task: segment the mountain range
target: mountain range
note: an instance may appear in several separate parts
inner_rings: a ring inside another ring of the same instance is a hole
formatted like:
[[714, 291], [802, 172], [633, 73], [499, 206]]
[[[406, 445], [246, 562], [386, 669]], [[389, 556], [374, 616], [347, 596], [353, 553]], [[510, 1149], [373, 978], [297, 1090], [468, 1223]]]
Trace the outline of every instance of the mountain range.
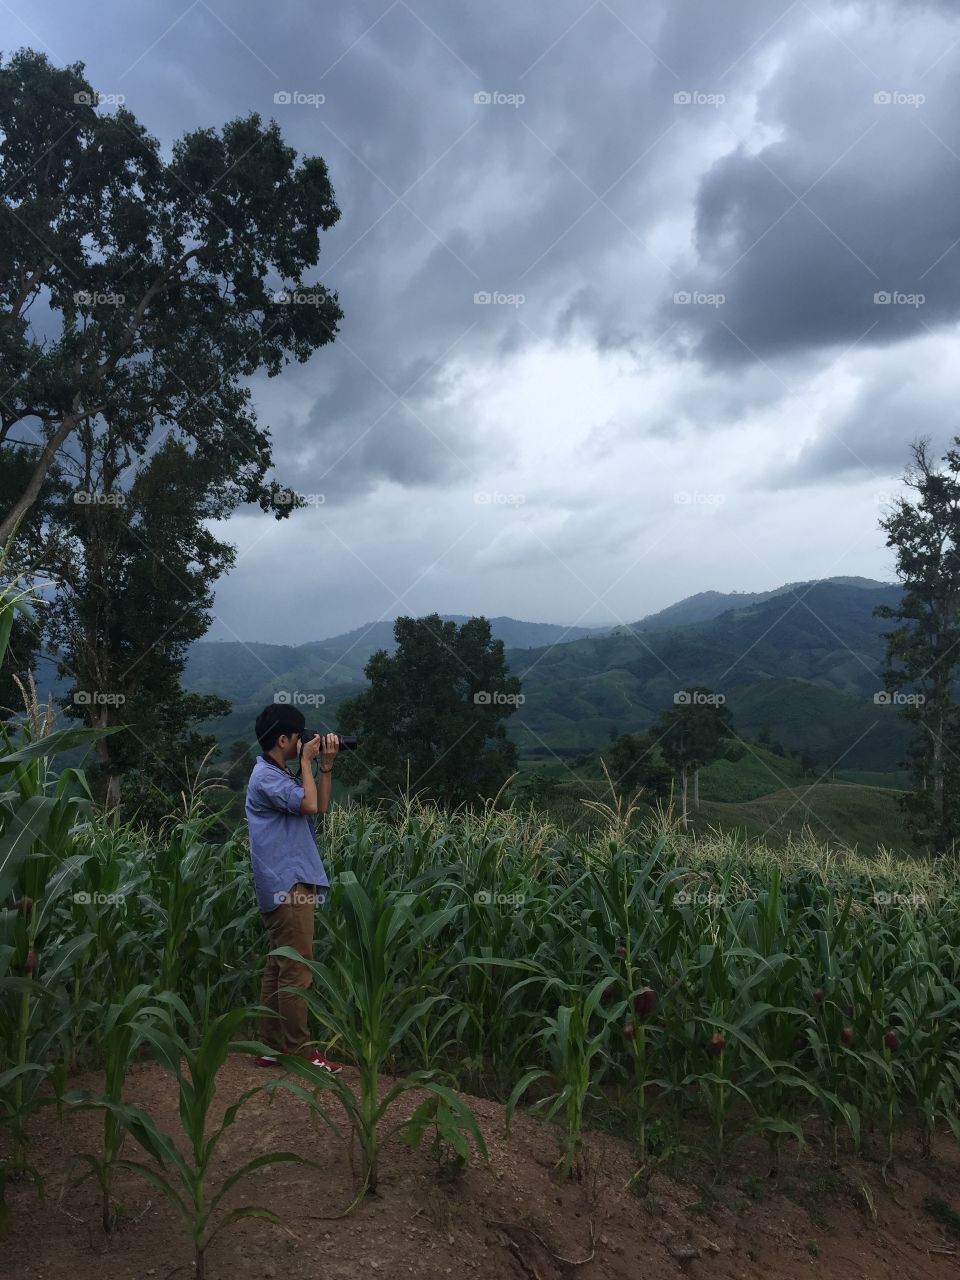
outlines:
[[[725, 695], [737, 733], [751, 739], [765, 729], [786, 748], [808, 750], [822, 766], [853, 771], [896, 772], [908, 732], [894, 705], [877, 704], [885, 648], [881, 633], [892, 624], [873, 615], [876, 604], [897, 604], [900, 586], [855, 576], [789, 583], [764, 593], [704, 591], [630, 624], [604, 628], [572, 628], [501, 617], [490, 619], [493, 637], [503, 640], [509, 671], [521, 678], [525, 702], [505, 723], [524, 760], [557, 761], [599, 749], [614, 733], [645, 730], [682, 687], [699, 683]], [[363, 666], [376, 649], [394, 650], [392, 622], [377, 622], [339, 636], [295, 646], [201, 640], [192, 646], [183, 681], [188, 688], [229, 697], [235, 704], [230, 716], [209, 725], [226, 742], [249, 735], [253, 715], [281, 689], [296, 697], [321, 694], [325, 700], [313, 716], [321, 727], [334, 727], [337, 704], [364, 686]], [[464, 615], [442, 615], [461, 623]]]

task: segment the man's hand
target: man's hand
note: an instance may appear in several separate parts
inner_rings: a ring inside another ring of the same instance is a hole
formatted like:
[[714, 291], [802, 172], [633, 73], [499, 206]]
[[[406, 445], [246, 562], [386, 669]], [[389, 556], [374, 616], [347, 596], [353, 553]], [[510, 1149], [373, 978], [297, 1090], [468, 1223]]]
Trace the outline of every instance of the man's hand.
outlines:
[[318, 756], [324, 741], [323, 736], [317, 735], [301, 746], [301, 760], [310, 763]]
[[[339, 735], [335, 733], [327, 733], [322, 740], [323, 746], [321, 762], [321, 769], [328, 769], [332, 768], [335, 757], [339, 750]], [[314, 741], [321, 741], [319, 738]]]

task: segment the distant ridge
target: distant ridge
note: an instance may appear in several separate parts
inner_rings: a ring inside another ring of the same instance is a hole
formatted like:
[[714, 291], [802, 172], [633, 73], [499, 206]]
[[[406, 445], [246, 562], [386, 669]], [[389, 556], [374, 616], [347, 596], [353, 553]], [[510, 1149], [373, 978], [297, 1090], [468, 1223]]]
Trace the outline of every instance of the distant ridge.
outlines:
[[[777, 726], [785, 746], [805, 747], [829, 763], [832, 742], [848, 767], [893, 769], [903, 745], [902, 727], [893, 716], [878, 717], [873, 701], [883, 660], [882, 621], [872, 614], [876, 603], [897, 604], [903, 586], [857, 576], [838, 576], [791, 583], [764, 592], [697, 592], [629, 626], [567, 627], [500, 616], [490, 619], [492, 634], [504, 642], [508, 667], [523, 680], [526, 704], [508, 726], [524, 757], [556, 760], [604, 745], [613, 729], [638, 731], [648, 726], [684, 683], [704, 683], [727, 694], [741, 733], [751, 734], [764, 725]], [[229, 717], [202, 726], [224, 742], [248, 735], [252, 714], [281, 690], [324, 695], [323, 721], [333, 725], [338, 704], [366, 686], [365, 666], [376, 649], [394, 653], [393, 620], [383, 620], [335, 636], [295, 645], [209, 640], [190, 645], [183, 682], [187, 690], [222, 695], [234, 704]], [[65, 694], [70, 679], [51, 679], [50, 662], [43, 662], [37, 685], [43, 696]], [[447, 615], [443, 619], [463, 624], [469, 615]]]
[[896, 586], [897, 584], [856, 576], [835, 576], [785, 584], [775, 589], [761, 592], [734, 591], [725, 593], [712, 590], [691, 595], [655, 613], [646, 616], [632, 626], [635, 630], [642, 631], [711, 620], [731, 609], [737, 609], [764, 602], [790, 592], [800, 593], [801, 589], [825, 583], [867, 590], [880, 590]]
[[524, 680], [525, 705], [509, 728], [524, 757], [550, 759], [598, 749], [613, 735], [650, 728], [660, 710], [672, 705], [676, 691], [696, 682], [724, 695], [740, 735], [754, 737], [766, 726], [786, 748], [807, 749], [826, 768], [842, 758], [844, 769], [895, 772], [904, 753], [908, 728], [902, 717], [873, 700], [882, 688], [885, 620], [874, 615], [876, 605], [897, 606], [903, 585], [868, 582], [866, 586], [825, 579], [788, 585], [751, 603], [747, 593], [713, 594], [713, 607], [736, 602], [718, 614], [698, 621], [660, 622], [661, 614], [633, 627], [620, 627], [606, 637], [558, 645], [539, 652], [507, 655], [512, 670]]
[[[573, 626], [567, 627], [559, 624], [525, 621], [502, 615], [488, 619], [494, 639], [502, 639], [506, 648], [538, 647], [542, 645], [608, 634], [612, 626], [593, 627]], [[384, 620], [366, 624], [340, 635], [311, 642], [327, 649], [345, 649], [357, 644], [371, 653], [380, 647], [392, 652], [394, 647], [394, 620]], [[441, 619], [461, 625], [469, 620], [469, 615], [441, 614]]]
[[[334, 688], [367, 683], [364, 668], [372, 654], [381, 648], [392, 654], [396, 649], [393, 620], [383, 620], [363, 626], [337, 636], [288, 646], [249, 641], [202, 640], [190, 645], [184, 677], [185, 688], [224, 696], [240, 704], [252, 699], [267, 700], [274, 688], [323, 688], [332, 692]], [[567, 627], [558, 624], [529, 622], [502, 616], [489, 619], [493, 637], [503, 641], [506, 650], [537, 649], [579, 640], [598, 639], [610, 634], [611, 627]], [[444, 621], [468, 622], [468, 615], [441, 615]]]

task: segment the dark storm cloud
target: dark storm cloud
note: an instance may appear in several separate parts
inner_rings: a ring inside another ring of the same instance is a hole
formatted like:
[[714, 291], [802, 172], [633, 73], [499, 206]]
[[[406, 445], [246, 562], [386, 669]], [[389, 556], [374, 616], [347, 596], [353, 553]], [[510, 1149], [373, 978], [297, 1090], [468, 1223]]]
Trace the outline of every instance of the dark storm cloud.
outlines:
[[[758, 117], [783, 136], [754, 154], [742, 144], [717, 163], [702, 182], [697, 202], [696, 239], [697, 265], [685, 275], [683, 290], [725, 296], [722, 306], [684, 306], [683, 319], [698, 353], [714, 363], [742, 364], [755, 359], [832, 346], [892, 344], [954, 320], [960, 315], [960, 227], [956, 215], [960, 194], [960, 133], [953, 63], [920, 27], [902, 31], [902, 21], [885, 45], [870, 28], [826, 44], [812, 28], [804, 40], [791, 45], [776, 76], [759, 97]], [[915, 43], [908, 60], [896, 36]], [[668, 302], [661, 315], [676, 319], [677, 308]]]
[[[116, 43], [90, 50], [79, 11], [63, 6], [46, 35], [62, 58], [86, 57], [91, 78], [103, 92], [124, 92], [128, 105], [167, 146], [184, 131], [255, 111], [278, 120], [287, 141], [303, 154], [323, 154], [343, 217], [323, 241], [316, 278], [338, 291], [345, 314], [340, 337], [304, 366], [290, 365], [279, 381], [291, 404], [313, 400], [312, 410], [286, 415], [267, 379], [252, 382], [263, 425], [272, 429], [278, 474], [306, 490], [333, 488], [338, 502], [367, 492], [382, 479], [443, 485], [483, 464], [488, 448], [471, 420], [452, 416], [443, 399], [457, 361], [494, 362], [579, 331], [603, 349], [649, 345], [649, 301], [637, 308], [635, 290], [652, 299], [680, 283], [668, 259], [649, 244], [648, 230], [678, 199], [675, 182], [661, 175], [676, 168], [685, 133], [701, 123], [673, 103], [677, 89], [732, 88], [751, 62], [758, 39], [797, 20], [787, 0], [732, 0], [720, 13], [712, 2], [647, 5], [640, 13], [622, 3], [567, 0], [531, 16], [504, 3], [481, 10], [422, 0], [322, 10], [306, 3], [289, 5], [265, 22], [262, 7], [248, 0], [228, 8], [200, 0], [175, 16], [158, 4], [116, 11]], [[522, 307], [476, 305], [475, 294], [496, 291], [525, 297]], [[476, 92], [525, 95], [520, 106], [474, 103]], [[323, 104], [273, 102], [276, 93], [324, 95]]]
[[[574, 279], [595, 277], [599, 304], [604, 284], [595, 260], [609, 245], [611, 232], [633, 238], [631, 228], [596, 202], [665, 126], [648, 109], [655, 101], [662, 118], [667, 100], [647, 83], [657, 59], [602, 6], [583, 20], [583, 6], [560, 6], [538, 25], [514, 21], [509, 33], [471, 13], [453, 14], [449, 7], [417, 4], [416, 10], [433, 31], [428, 33], [403, 5], [396, 7], [322, 81], [328, 104], [311, 118], [309, 139], [301, 140], [304, 120], [276, 112], [293, 140], [326, 156], [344, 214], [343, 222], [326, 237], [320, 275], [339, 290], [346, 317], [338, 343], [317, 355], [314, 368], [284, 376], [318, 388], [310, 439], [325, 469], [335, 457], [334, 481], [342, 498], [367, 490], [381, 478], [442, 484], [483, 463], [487, 449], [466, 420], [451, 421], [440, 401], [452, 361], [505, 359], [533, 342], [553, 339], [555, 302]], [[598, 326], [601, 342], [630, 342], [635, 321], [611, 314]], [[475, 92], [523, 93], [527, 101], [517, 107], [474, 104]], [[523, 295], [522, 307], [476, 305], [476, 293]], [[584, 42], [610, 53], [603, 85], [597, 85], [596, 58], [584, 59]], [[302, 439], [277, 436], [278, 465], [302, 453]], [[408, 399], [382, 420], [385, 386]], [[650, 257], [651, 272], [663, 269]]]
[[[389, 583], [405, 584], [443, 551], [420, 494], [392, 494], [382, 509], [369, 495], [390, 485], [431, 489], [434, 508], [461, 485], [484, 490], [526, 433], [543, 435], [544, 490], [578, 513], [605, 510], [645, 461], [618, 462], [637, 441], [663, 446], [657, 457], [679, 459], [693, 428], [704, 452], [676, 465], [694, 471], [721, 435], [744, 451], [730, 473], [751, 475], [782, 397], [788, 438], [811, 438], [794, 465], [766, 478], [775, 488], [814, 482], [849, 468], [899, 470], [904, 439], [956, 398], [928, 380], [915, 423], [904, 389], [910, 352], [887, 369], [865, 368], [860, 392], [827, 427], [813, 428], [788, 394], [834, 354], [925, 335], [955, 317], [959, 282], [960, 133], [956, 120], [954, 8], [912, 0], [851, 4], [812, 0], [559, 0], [549, 5], [453, 5], [447, 0], [362, 0], [342, 7], [297, 0], [266, 8], [254, 0], [148, 0], [140, 6], [13, 0], [0, 13], [0, 48], [46, 47], [58, 63], [83, 59], [97, 89], [126, 94], [126, 104], [168, 150], [181, 133], [258, 111], [303, 155], [323, 155], [343, 217], [323, 239], [315, 279], [338, 291], [345, 315], [339, 339], [274, 379], [252, 378], [253, 404], [273, 438], [277, 478], [305, 493], [322, 493], [338, 534], [364, 527], [363, 555]], [[582, 435], [567, 421], [553, 461], [548, 423], [518, 419], [491, 439], [481, 396], [513, 374], [516, 356], [567, 349], [633, 356], [639, 404], [585, 411]], [[253, 509], [251, 549], [232, 577], [237, 635], [257, 634], [262, 621], [249, 602], [247, 564], [270, 566], [286, 535]], [[376, 613], [376, 583], [360, 594], [350, 563], [332, 578], [346, 627]], [[499, 568], [544, 544], [520, 536], [533, 502], [489, 555]], [[925, 93], [921, 108], [873, 103], [881, 90]], [[922, 292], [923, 305], [873, 303], [881, 291]], [[606, 455], [621, 466], [609, 487], [586, 466]], [[440, 571], [476, 590], [458, 550]], [[476, 92], [526, 95], [522, 106], [474, 103]], [[684, 593], [680, 562], [670, 565], [662, 603]], [[723, 293], [722, 306], [672, 302], [682, 292]], [[323, 104], [274, 102], [276, 93], [324, 94]], [[475, 294], [523, 295], [522, 305], [477, 303]], [[448, 529], [451, 544], [477, 516], [467, 494], [467, 515]], [[571, 526], [589, 555], [596, 520]], [[823, 567], [805, 562], [784, 570], [783, 578], [809, 577]], [[722, 106], [675, 100], [677, 95], [723, 95]], [[545, 541], [562, 544], [564, 527], [545, 521]], [[570, 597], [560, 588], [553, 616], [566, 615]], [[566, 468], [579, 445], [585, 473]], [[680, 482], [671, 474], [656, 482], [667, 494]], [[689, 561], [704, 574], [699, 547]]]

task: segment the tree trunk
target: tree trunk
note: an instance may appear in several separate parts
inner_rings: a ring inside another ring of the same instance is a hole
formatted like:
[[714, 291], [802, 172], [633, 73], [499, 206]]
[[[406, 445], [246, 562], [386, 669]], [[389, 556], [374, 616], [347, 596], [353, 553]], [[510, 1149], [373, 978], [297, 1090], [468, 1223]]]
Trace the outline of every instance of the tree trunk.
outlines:
[[63, 419], [59, 427], [41, 452], [25, 491], [0, 522], [0, 544], [6, 543], [18, 521], [32, 507], [38, 496], [57, 451], [76, 426], [82, 415], [70, 414]]
[[[110, 770], [111, 761], [108, 742], [105, 736], [97, 737], [95, 748], [95, 752], [98, 763], [103, 768], [106, 779], [106, 785], [104, 797], [104, 809], [108, 812], [116, 809], [120, 801], [120, 778]], [[108, 709], [107, 705], [102, 705], [98, 713], [94, 712], [90, 717], [95, 726], [102, 727], [107, 727], [108, 719]]]
[[688, 828], [687, 796], [688, 786], [688, 779], [686, 766], [681, 770], [681, 788], [682, 826], [685, 832]]
[[700, 806], [699, 795], [699, 767], [694, 772], [694, 808], [698, 811]]
[[932, 773], [933, 787], [933, 809], [938, 826], [942, 823], [944, 802], [943, 726], [944, 721], [942, 701], [938, 709], [936, 727], [933, 737]]

